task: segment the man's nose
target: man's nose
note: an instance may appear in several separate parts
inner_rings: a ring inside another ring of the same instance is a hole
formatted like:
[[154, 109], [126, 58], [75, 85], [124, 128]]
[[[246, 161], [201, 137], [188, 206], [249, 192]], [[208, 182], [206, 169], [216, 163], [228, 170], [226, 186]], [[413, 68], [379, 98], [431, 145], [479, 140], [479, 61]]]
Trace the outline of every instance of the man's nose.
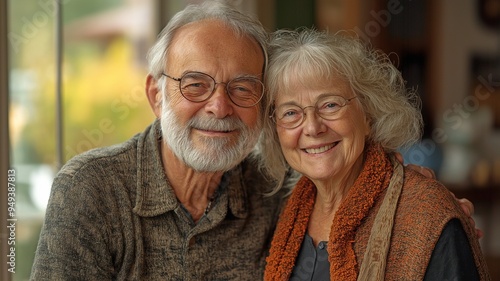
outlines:
[[205, 106], [206, 111], [211, 114], [213, 114], [217, 118], [221, 119], [233, 114], [233, 104], [226, 90], [226, 84], [222, 83], [217, 83], [215, 86], [214, 92], [210, 98]]

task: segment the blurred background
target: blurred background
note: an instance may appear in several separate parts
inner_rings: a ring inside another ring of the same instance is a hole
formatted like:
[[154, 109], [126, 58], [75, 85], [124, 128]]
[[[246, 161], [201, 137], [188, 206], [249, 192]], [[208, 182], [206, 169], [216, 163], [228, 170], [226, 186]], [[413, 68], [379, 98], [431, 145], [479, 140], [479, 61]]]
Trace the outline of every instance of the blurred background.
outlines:
[[[143, 91], [147, 73], [145, 55], [158, 33], [172, 15], [189, 4], [202, 1], [172, 0], [57, 0], [0, 0], [0, 58], [1, 168], [2, 187], [0, 191], [2, 221], [6, 221], [7, 199], [6, 177], [8, 168], [16, 169], [16, 274], [8, 274], [6, 264], [6, 228], [2, 227], [1, 280], [28, 280], [52, 180], [59, 167], [73, 156], [95, 147], [105, 146], [124, 141], [143, 130], [154, 118]], [[476, 207], [474, 219], [486, 235], [480, 240], [494, 280], [500, 280], [500, 158], [500, 0], [241, 0], [230, 2], [240, 10], [258, 17], [268, 31], [304, 26], [335, 31], [346, 30], [387, 53], [402, 72], [410, 87], [417, 89], [422, 99], [425, 128], [424, 137], [420, 143], [403, 151], [406, 162], [431, 167], [442, 182], [459, 197], [467, 197]]]

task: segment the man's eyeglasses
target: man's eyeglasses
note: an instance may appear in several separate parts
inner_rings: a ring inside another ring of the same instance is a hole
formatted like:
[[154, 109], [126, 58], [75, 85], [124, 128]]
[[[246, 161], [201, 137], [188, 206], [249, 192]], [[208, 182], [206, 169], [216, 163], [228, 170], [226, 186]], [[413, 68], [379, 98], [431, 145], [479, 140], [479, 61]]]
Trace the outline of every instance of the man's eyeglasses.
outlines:
[[320, 97], [314, 106], [307, 106], [302, 108], [294, 104], [283, 104], [274, 109], [273, 113], [269, 116], [278, 126], [289, 129], [295, 128], [301, 125], [305, 119], [305, 109], [310, 107], [315, 109], [315, 112], [322, 118], [326, 120], [335, 120], [341, 116], [341, 109], [357, 96], [347, 99], [338, 95], [328, 95]]
[[184, 98], [192, 102], [202, 102], [208, 100], [215, 91], [216, 84], [226, 84], [226, 92], [232, 102], [238, 106], [246, 108], [254, 106], [262, 99], [264, 92], [264, 86], [263, 82], [256, 78], [252, 77], [239, 77], [227, 82], [216, 82], [214, 78], [207, 74], [199, 72], [187, 72], [179, 78], [172, 77], [164, 73], [162, 75], [179, 82], [179, 89]]

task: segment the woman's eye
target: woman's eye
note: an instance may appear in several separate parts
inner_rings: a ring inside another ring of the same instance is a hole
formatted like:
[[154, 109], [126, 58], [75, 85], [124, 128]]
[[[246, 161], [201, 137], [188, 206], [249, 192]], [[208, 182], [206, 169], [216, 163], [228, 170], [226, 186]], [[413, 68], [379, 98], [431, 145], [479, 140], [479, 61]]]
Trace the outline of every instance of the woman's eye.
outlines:
[[341, 107], [338, 103], [334, 102], [328, 102], [324, 104], [319, 108], [320, 112], [334, 112], [340, 109]]
[[290, 119], [297, 118], [298, 115], [299, 117], [299, 112], [295, 110], [286, 110], [288, 111], [284, 111], [280, 116], [280, 119]]
[[328, 108], [334, 108], [339, 106], [339, 104], [337, 103], [328, 103], [324, 106]]

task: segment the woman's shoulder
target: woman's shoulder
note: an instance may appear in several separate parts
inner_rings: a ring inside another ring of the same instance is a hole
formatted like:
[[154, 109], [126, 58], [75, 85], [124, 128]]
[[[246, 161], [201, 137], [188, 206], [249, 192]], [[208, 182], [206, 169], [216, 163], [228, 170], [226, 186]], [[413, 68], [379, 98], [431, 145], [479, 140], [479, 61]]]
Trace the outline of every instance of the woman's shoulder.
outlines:
[[477, 241], [475, 240], [473, 227], [470, 225], [467, 217], [450, 191], [441, 183], [434, 179], [430, 179], [412, 170], [404, 168], [404, 176], [403, 187], [396, 212], [393, 231], [393, 236], [391, 239], [391, 253], [389, 258], [394, 263], [387, 269], [395, 276], [400, 274], [401, 266], [403, 264], [407, 265], [408, 269], [412, 269], [418, 275], [418, 279], [422, 279], [433, 250], [439, 238], [448, 224], [453, 221], [459, 228], [464, 230], [467, 238], [473, 247], [474, 251], [478, 253]]
[[412, 229], [418, 231], [414, 234], [423, 233], [433, 233], [438, 236], [447, 223], [451, 220], [456, 218], [467, 224], [467, 217], [452, 194], [443, 184], [436, 180], [428, 178], [410, 169], [405, 168], [403, 186], [396, 213], [396, 224], [405, 229], [405, 231]]
[[[450, 204], [456, 207], [455, 200], [451, 192], [442, 183], [435, 179], [428, 178], [419, 173], [407, 168], [404, 168], [404, 173], [403, 186], [401, 200], [406, 201], [411, 201], [411, 206], [420, 205], [428, 206], [431, 205], [435, 205]], [[435, 206], [438, 207], [445, 207], [443, 206]]]

